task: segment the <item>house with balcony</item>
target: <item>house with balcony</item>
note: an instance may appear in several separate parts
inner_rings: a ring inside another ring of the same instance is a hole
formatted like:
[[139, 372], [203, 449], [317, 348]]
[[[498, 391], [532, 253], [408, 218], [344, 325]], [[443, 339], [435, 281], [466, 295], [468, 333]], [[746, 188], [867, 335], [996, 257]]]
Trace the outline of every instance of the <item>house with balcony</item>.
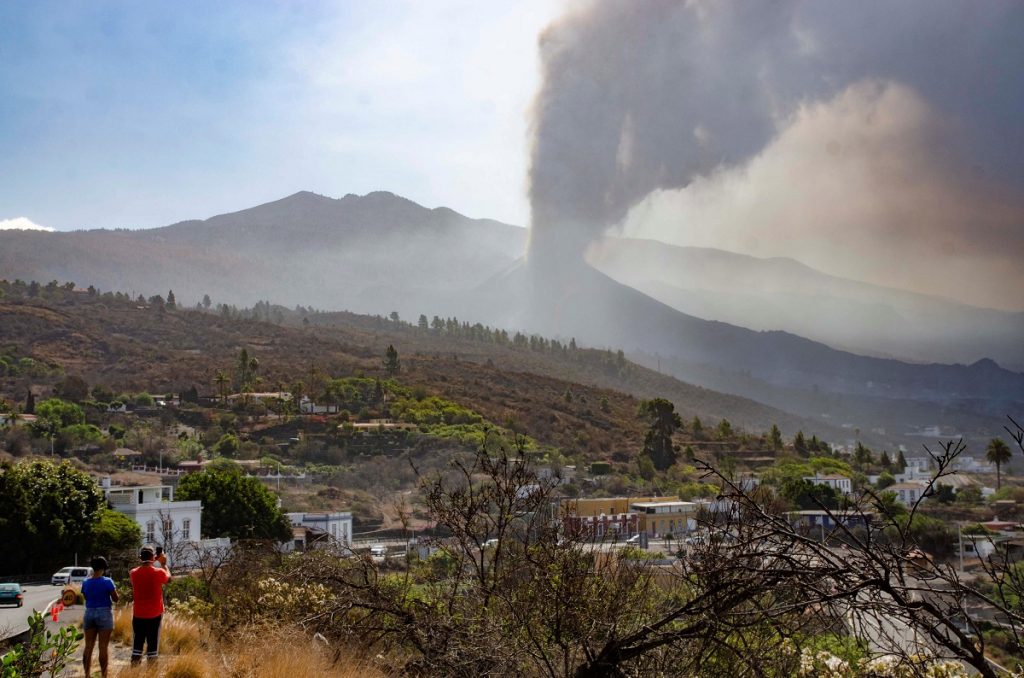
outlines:
[[885, 488], [884, 492], [891, 492], [896, 495], [896, 499], [902, 504], [906, 506], [911, 506], [923, 498], [927, 489], [927, 483], [923, 482], [901, 482]]
[[629, 508], [638, 515], [638, 531], [647, 533], [651, 537], [663, 537], [667, 535], [678, 536], [696, 529], [696, 520], [699, 506], [696, 502], [680, 501], [644, 501], [633, 503]]
[[307, 513], [297, 512], [285, 514], [293, 526], [293, 538], [291, 543], [282, 545], [284, 551], [305, 551], [314, 548], [322, 548], [335, 549], [339, 547], [349, 549], [352, 545], [352, 514], [348, 512], [331, 512]]
[[163, 547], [172, 566], [176, 555], [180, 553], [186, 545], [201, 543], [201, 528], [202, 504], [199, 500], [183, 501], [174, 501], [174, 488], [160, 484], [148, 485], [112, 485], [110, 477], [101, 479], [100, 484], [106, 499], [112, 508], [134, 520], [140, 527], [144, 544]]

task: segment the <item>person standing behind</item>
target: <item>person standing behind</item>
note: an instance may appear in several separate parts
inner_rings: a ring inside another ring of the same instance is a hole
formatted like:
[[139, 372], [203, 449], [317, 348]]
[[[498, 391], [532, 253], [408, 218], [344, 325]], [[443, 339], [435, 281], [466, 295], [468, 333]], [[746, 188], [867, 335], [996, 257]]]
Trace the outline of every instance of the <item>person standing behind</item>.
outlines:
[[143, 547], [140, 552], [141, 565], [130, 571], [130, 578], [133, 589], [133, 647], [131, 657], [131, 665], [138, 665], [141, 661], [145, 645], [147, 662], [155, 661], [158, 656], [158, 644], [161, 619], [164, 611], [163, 596], [163, 586], [172, 579], [168, 570], [154, 567], [154, 550], [148, 547]]
[[81, 584], [86, 606], [84, 620], [85, 645], [83, 655], [85, 676], [91, 676], [91, 664], [94, 645], [99, 638], [99, 663], [102, 677], [106, 678], [108, 674], [108, 646], [114, 624], [112, 606], [119, 599], [115, 584], [110, 577], [104, 576], [108, 566], [107, 560], [100, 555], [92, 559], [90, 565], [94, 573]]

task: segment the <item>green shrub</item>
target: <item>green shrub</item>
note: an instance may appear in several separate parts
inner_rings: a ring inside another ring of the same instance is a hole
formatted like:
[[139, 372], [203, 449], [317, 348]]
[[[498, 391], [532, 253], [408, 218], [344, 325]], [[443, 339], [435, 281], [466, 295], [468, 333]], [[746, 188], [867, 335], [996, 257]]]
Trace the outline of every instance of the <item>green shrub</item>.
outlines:
[[186, 602], [191, 598], [196, 598], [207, 601], [211, 599], [211, 594], [208, 585], [203, 581], [195, 577], [189, 576], [176, 577], [163, 588], [166, 602]]

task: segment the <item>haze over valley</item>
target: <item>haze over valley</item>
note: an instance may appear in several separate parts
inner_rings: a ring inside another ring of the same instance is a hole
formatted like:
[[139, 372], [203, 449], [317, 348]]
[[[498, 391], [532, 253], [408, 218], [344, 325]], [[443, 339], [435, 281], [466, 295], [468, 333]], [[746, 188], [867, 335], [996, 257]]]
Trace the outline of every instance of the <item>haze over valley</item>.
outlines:
[[942, 424], [947, 431], [980, 438], [996, 428], [1005, 410], [1024, 400], [1024, 377], [1011, 369], [1020, 359], [1021, 314], [985, 309], [826, 275], [793, 260], [767, 260], [711, 249], [680, 248], [657, 242], [606, 237], [588, 249], [588, 261], [605, 273], [568, 261], [558, 270], [570, 283], [562, 289], [532, 275], [522, 256], [528, 231], [488, 219], [469, 219], [446, 207], [429, 209], [387, 191], [335, 199], [304, 191], [268, 204], [203, 220], [187, 221], [156, 229], [70, 232], [7, 231], [0, 233], [0, 265], [9, 279], [62, 280], [150, 296], [170, 286], [182, 302], [192, 305], [209, 293], [217, 302], [248, 306], [258, 301], [383, 315], [393, 310], [407, 318], [440, 315], [622, 350], [646, 365], [695, 384], [751, 398], [829, 426], [857, 428], [895, 444], [913, 442], [912, 434]]

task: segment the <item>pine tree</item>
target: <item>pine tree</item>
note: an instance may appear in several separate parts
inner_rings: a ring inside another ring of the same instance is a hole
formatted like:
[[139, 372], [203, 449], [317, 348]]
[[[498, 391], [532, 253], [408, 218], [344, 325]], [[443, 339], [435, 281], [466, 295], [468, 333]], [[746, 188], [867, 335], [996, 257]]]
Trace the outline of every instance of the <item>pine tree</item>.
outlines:
[[797, 453], [802, 456], [806, 456], [808, 451], [806, 441], [802, 430], [799, 430], [794, 438], [794, 448]]
[[385, 352], [384, 365], [385, 372], [390, 376], [393, 376], [400, 371], [400, 362], [399, 355], [394, 346], [389, 344]]
[[645, 400], [640, 403], [638, 414], [648, 420], [650, 427], [645, 436], [643, 453], [650, 458], [655, 468], [659, 470], [666, 470], [675, 463], [678, 449], [673, 443], [672, 436], [683, 425], [680, 415], [675, 411], [674, 404], [667, 400], [660, 398], [651, 400]]
[[890, 470], [892, 463], [887, 451], [883, 450], [880, 457], [879, 463], [882, 468], [886, 470]]
[[167, 297], [166, 304], [166, 308], [170, 310], [176, 309], [176, 299], [173, 290], [169, 290]]

